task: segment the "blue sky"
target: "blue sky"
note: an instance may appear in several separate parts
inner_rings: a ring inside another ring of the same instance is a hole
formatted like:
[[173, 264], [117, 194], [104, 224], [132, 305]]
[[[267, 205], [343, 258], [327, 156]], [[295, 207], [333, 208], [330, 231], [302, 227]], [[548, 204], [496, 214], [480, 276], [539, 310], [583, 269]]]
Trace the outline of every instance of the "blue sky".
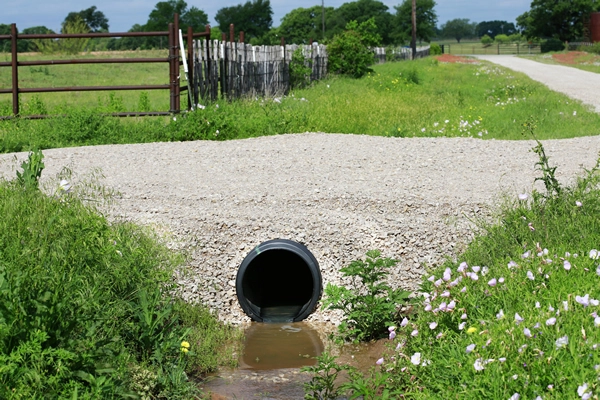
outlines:
[[[61, 23], [70, 12], [83, 10], [95, 5], [109, 19], [109, 31], [114, 32], [126, 32], [135, 24], [145, 24], [150, 13], [159, 0], [65, 0], [58, 1], [22, 0], [4, 0], [0, 14], [0, 22], [5, 24], [16, 23], [19, 31], [29, 27], [44, 26], [59, 32]], [[511, 22], [515, 22], [516, 17], [530, 9], [531, 0], [500, 0], [492, 1], [470, 0], [436, 0], [437, 5], [435, 9], [438, 16], [438, 25], [455, 18], [467, 18], [474, 22], [497, 20], [505, 20]], [[321, 4], [321, 0], [271, 0], [271, 6], [273, 10], [273, 26], [278, 26], [282, 17], [293, 9], [301, 7], [305, 8]], [[231, 0], [209, 1], [187, 0], [188, 7], [194, 6], [207, 13], [210, 23], [214, 25], [214, 17], [220, 8], [237, 5], [246, 2], [246, 0]], [[380, 0], [389, 7], [391, 12], [395, 13], [394, 6], [401, 4], [402, 0]], [[337, 7], [349, 1], [345, 0], [325, 0], [325, 6]]]

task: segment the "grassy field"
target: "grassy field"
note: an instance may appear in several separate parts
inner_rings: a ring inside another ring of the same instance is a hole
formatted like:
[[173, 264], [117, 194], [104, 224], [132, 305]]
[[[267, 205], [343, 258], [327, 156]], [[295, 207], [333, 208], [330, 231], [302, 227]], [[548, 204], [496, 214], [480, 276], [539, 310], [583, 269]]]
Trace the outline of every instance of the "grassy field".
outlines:
[[[19, 86], [23, 88], [90, 86], [145, 85], [160, 85], [169, 83], [169, 64], [165, 63], [108, 64], [83, 64], [36, 66], [19, 67]], [[63, 92], [28, 94], [22, 94], [20, 100], [23, 114], [31, 114], [46, 110], [52, 113], [62, 112], [64, 108], [75, 107], [96, 107], [124, 111], [169, 111], [169, 90], [151, 90], [146, 92], [134, 91], [119, 91], [118, 94], [103, 92]], [[18, 54], [18, 61], [88, 59], [135, 58], [168, 58], [167, 50], [146, 50], [141, 51], [88, 53], [76, 56], [64, 55]], [[1, 67], [0, 72], [0, 87], [7, 88], [12, 87], [11, 67]], [[0, 115], [9, 115], [12, 105], [7, 109], [7, 102], [12, 101], [12, 94], [2, 94], [0, 98]], [[0, 53], [0, 61], [11, 62], [11, 53]], [[184, 92], [182, 98], [186, 98]]]
[[562, 52], [554, 52], [541, 55], [537, 55], [530, 58], [533, 60], [539, 62], [550, 64], [567, 66], [595, 73], [600, 73], [600, 55], [596, 54], [579, 51], [566, 51]]
[[[283, 97], [230, 102], [218, 101], [194, 112], [181, 114], [174, 118], [135, 118], [115, 119], [100, 115], [98, 111], [120, 111], [134, 107], [140, 96], [120, 92], [101, 95], [85, 92], [75, 108], [67, 99], [33, 96], [25, 100], [24, 113], [37, 113], [40, 109], [67, 115], [46, 120], [16, 120], [0, 121], [0, 151], [7, 152], [44, 148], [111, 143], [133, 143], [157, 141], [179, 141], [203, 139], [219, 140], [311, 131], [409, 137], [418, 136], [478, 137], [500, 139], [522, 139], [520, 125], [532, 114], [538, 119], [541, 139], [597, 135], [600, 116], [577, 102], [550, 90], [525, 76], [488, 63], [472, 64], [454, 64], [440, 63], [434, 57], [412, 62], [388, 63], [374, 67], [374, 72], [359, 80], [339, 77], [319, 82], [307, 89], [295, 91]], [[75, 69], [71, 75], [76, 81], [87, 85], [84, 71], [77, 75]], [[10, 113], [10, 102], [6, 99], [0, 106], [4, 113]], [[130, 72], [130, 81], [142, 79], [138, 73]], [[98, 72], [94, 76], [106, 76], [108, 72]], [[33, 78], [47, 79], [34, 72]]]

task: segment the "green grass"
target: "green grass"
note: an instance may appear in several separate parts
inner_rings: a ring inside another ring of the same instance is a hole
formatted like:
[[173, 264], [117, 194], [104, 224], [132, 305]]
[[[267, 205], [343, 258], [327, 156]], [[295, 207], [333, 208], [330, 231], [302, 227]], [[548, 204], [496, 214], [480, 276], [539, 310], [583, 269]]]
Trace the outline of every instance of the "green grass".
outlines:
[[[89, 86], [150, 85], [169, 84], [169, 68], [167, 62], [162, 63], [100, 64], [84, 64], [29, 66], [19, 67], [19, 87], [26, 88]], [[54, 92], [52, 93], [40, 93], [22, 94], [20, 100], [22, 112], [34, 114], [28, 111], [32, 106], [31, 102], [42, 102], [51, 113], [61, 112], [66, 108], [96, 107], [109, 102], [109, 92]], [[18, 54], [18, 61], [89, 59], [137, 58], [168, 58], [167, 50], [146, 50], [141, 51], [87, 53], [75, 56], [58, 54], [46, 55], [36, 53], [32, 54]], [[169, 90], [151, 90], [147, 92], [149, 110], [141, 110], [139, 105], [142, 95], [140, 91], [118, 91], [119, 104], [113, 104], [114, 111], [169, 111]], [[12, 88], [11, 67], [0, 67], [0, 88]], [[12, 94], [0, 94], [0, 104], [12, 101]], [[0, 61], [11, 62], [11, 53], [0, 53]], [[4, 110], [0, 115], [9, 115]], [[183, 91], [182, 99], [187, 96]]]
[[567, 52], [552, 52], [541, 55], [538, 55], [530, 57], [531, 60], [548, 64], [568, 66], [586, 71], [597, 73], [600, 73], [600, 55], [591, 53], [582, 54], [574, 59], [574, 63], [568, 64], [559, 61], [553, 56], [569, 53]]
[[[161, 141], [222, 140], [311, 131], [409, 137], [420, 136], [477, 137], [488, 139], [522, 139], [520, 125], [531, 115], [537, 115], [541, 139], [597, 135], [600, 116], [578, 102], [555, 92], [521, 74], [484, 62], [476, 65], [439, 63], [433, 57], [413, 62], [399, 62], [374, 66], [374, 72], [358, 80], [336, 77], [316, 83], [309, 88], [295, 91], [284, 97], [204, 104], [205, 108], [171, 118], [132, 118], [118, 119], [101, 115], [99, 111], [119, 110], [120, 104], [127, 103], [121, 94], [108, 94], [100, 105], [90, 108], [45, 103], [41, 98], [32, 97], [27, 104], [32, 110], [45, 109], [59, 111], [67, 116], [43, 120], [14, 119], [0, 122], [0, 151], [5, 152], [84, 145], [135, 143]], [[10, 104], [4, 102], [4, 111], [10, 113]]]
[[[41, 170], [33, 165], [31, 157], [28, 166], [26, 162], [22, 179], [0, 182], [0, 278], [0, 399], [78, 398], [120, 398], [139, 395], [189, 399], [200, 395], [194, 383], [185, 376], [198, 376], [217, 369], [219, 365], [235, 365], [237, 361], [233, 355], [240, 338], [240, 332], [221, 323], [204, 306], [188, 304], [172, 294], [175, 288], [174, 274], [185, 274], [182, 255], [171, 252], [151, 230], [128, 223], [109, 223], [91, 204], [104, 200], [97, 187], [91, 184], [64, 191], [57, 182], [41, 191], [28, 172]], [[190, 344], [187, 353], [181, 345], [185, 340]]]

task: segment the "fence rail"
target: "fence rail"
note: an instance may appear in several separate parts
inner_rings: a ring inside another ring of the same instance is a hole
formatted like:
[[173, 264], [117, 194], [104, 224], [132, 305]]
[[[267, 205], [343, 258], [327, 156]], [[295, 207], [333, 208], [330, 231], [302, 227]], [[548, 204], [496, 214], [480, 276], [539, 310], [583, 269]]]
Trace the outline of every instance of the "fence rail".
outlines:
[[[0, 94], [12, 93], [13, 116], [0, 116], [0, 119], [12, 118], [20, 114], [19, 93], [26, 93], [89, 91], [128, 90], [149, 90], [168, 89], [170, 93], [170, 111], [136, 112], [115, 113], [112, 115], [119, 116], [168, 115], [180, 112], [180, 93], [189, 88], [180, 86], [180, 49], [182, 45], [178, 37], [179, 31], [179, 15], [175, 14], [173, 23], [169, 23], [168, 31], [148, 32], [87, 33], [83, 34], [18, 34], [16, 24], [11, 24], [11, 35], [0, 35], [0, 40], [11, 40], [11, 62], [0, 62], [0, 67], [10, 67], [12, 74], [12, 87], [7, 89], [0, 88]], [[83, 86], [32, 88], [23, 88], [19, 86], [19, 67], [26, 66], [81, 64], [97, 64], [100, 63], [167, 63], [169, 67], [169, 83], [162, 85], [132, 85], [110, 86]], [[18, 61], [17, 40], [38, 39], [65, 39], [111, 37], [140, 37], [143, 36], [168, 36], [169, 57], [163, 58], [88, 59], [58, 60]], [[193, 34], [192, 28], [188, 28], [187, 34], [181, 36], [187, 38], [188, 49], [192, 47], [193, 38], [203, 37], [207, 39], [210, 37], [210, 27], [206, 25], [206, 31]], [[43, 118], [47, 115], [30, 115], [26, 118]], [[188, 59], [191, 60], [191, 53], [189, 49]], [[186, 67], [191, 68], [191, 61]]]
[[449, 54], [498, 54], [517, 54], [515, 55], [537, 54], [541, 52], [541, 43], [521, 43], [499, 44], [493, 44], [486, 46], [479, 43], [462, 44], [458, 43], [456, 44], [448, 44], [442, 45], [443, 52]]
[[[11, 41], [11, 62], [0, 62], [0, 67], [12, 67], [12, 87], [7, 89], [0, 88], [0, 94], [12, 93], [13, 116], [0, 116], [0, 120], [20, 116], [19, 93], [28, 93], [82, 91], [141, 90], [170, 89], [170, 111], [112, 113], [117, 116], [168, 115], [180, 112], [180, 92], [188, 91], [188, 109], [206, 100], [215, 100], [220, 97], [230, 99], [245, 97], [285, 95], [289, 92], [291, 83], [291, 70], [297, 62], [303, 71], [301, 78], [307, 83], [323, 79], [327, 75], [328, 57], [326, 46], [317, 44], [305, 45], [285, 45], [283, 39], [280, 46], [254, 46], [243, 43], [243, 32], [240, 32], [240, 42], [233, 42], [234, 26], [230, 26], [229, 42], [225, 40], [225, 34], [222, 41], [210, 40], [210, 25], [204, 32], [194, 33], [190, 26], [184, 36], [179, 30], [179, 17], [176, 13], [166, 32], [91, 33], [83, 34], [17, 34], [16, 24], [11, 24], [11, 35], [0, 35], [0, 40], [7, 39]], [[93, 64], [98, 63], [169, 63], [169, 83], [161, 85], [93, 86], [23, 88], [19, 86], [18, 69], [23, 66], [79, 64]], [[134, 58], [19, 61], [17, 55], [17, 41], [29, 39], [52, 39], [110, 37], [133, 37], [139, 36], [168, 36], [169, 54], [167, 58]], [[376, 63], [411, 59], [411, 49], [405, 48], [392, 49], [374, 48]], [[180, 86], [180, 67], [184, 63], [185, 76], [189, 85]], [[419, 47], [415, 58], [420, 58], [429, 54], [429, 47]], [[293, 60], [294, 53], [300, 49], [303, 60]], [[187, 38], [187, 58], [183, 52], [183, 37]], [[26, 118], [44, 118], [48, 115], [21, 115]], [[185, 60], [180, 62], [180, 55]]]
[[[375, 60], [378, 64], [387, 62], [388, 61], [395, 61], [408, 60], [412, 59], [412, 49], [408, 47], [386, 48], [378, 47], [373, 49], [375, 56]], [[416, 49], [415, 59], [423, 58], [430, 54], [430, 46], [418, 46]]]

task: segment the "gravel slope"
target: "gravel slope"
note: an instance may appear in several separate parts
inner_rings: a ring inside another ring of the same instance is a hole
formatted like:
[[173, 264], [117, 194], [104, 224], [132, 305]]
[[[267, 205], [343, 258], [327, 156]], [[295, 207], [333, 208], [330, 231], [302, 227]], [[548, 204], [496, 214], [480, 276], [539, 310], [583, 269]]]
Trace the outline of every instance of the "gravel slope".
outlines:
[[[199, 142], [114, 145], [46, 150], [44, 180], [50, 183], [62, 168], [69, 167], [74, 173], [74, 185], [92, 171], [100, 169], [104, 176], [101, 183], [122, 193], [109, 213], [114, 217], [151, 225], [163, 232], [173, 245], [190, 250], [191, 274], [180, 281], [187, 298], [205, 301], [226, 321], [238, 323], [248, 320], [239, 307], [235, 295], [235, 275], [242, 260], [256, 244], [275, 238], [285, 238], [305, 243], [320, 263], [325, 283], [340, 283], [339, 269], [371, 249], [381, 249], [384, 255], [401, 260], [392, 277], [393, 285], [412, 290], [416, 288], [425, 266], [442, 262], [446, 256], [455, 256], [472, 237], [472, 221], [480, 217], [487, 217], [502, 193], [510, 196], [531, 191], [537, 172], [533, 170], [537, 158], [530, 150], [535, 144], [531, 141], [502, 141], [459, 138], [389, 138], [352, 135], [306, 133], [223, 142]], [[600, 144], [600, 136], [543, 142], [552, 165], [558, 165], [557, 174], [562, 183], [572, 182], [582, 169], [594, 166]], [[0, 175], [12, 179], [26, 153], [0, 155]], [[339, 314], [316, 311], [309, 320], [338, 322]]]

